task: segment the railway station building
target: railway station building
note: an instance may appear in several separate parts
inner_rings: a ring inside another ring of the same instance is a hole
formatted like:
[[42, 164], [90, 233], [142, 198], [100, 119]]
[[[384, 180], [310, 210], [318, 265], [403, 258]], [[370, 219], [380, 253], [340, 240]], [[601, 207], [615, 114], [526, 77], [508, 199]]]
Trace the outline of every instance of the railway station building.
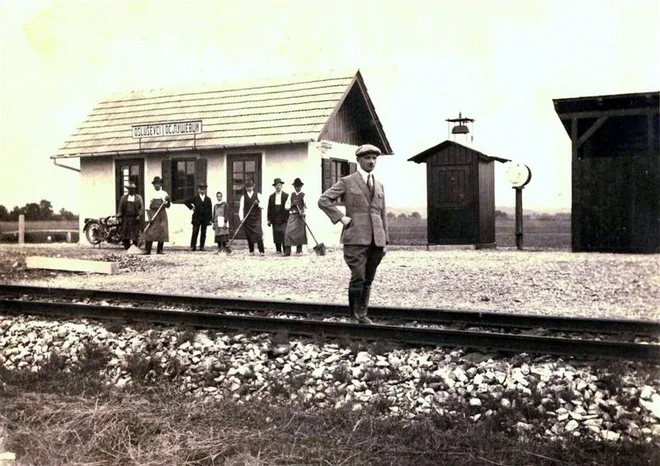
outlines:
[[[266, 197], [273, 191], [272, 182], [277, 176], [285, 181], [284, 191], [291, 192], [294, 178], [301, 178], [308, 201], [307, 221], [318, 241], [330, 244], [338, 244], [341, 226], [332, 224], [316, 206], [316, 199], [339, 178], [356, 170], [355, 151], [358, 145], [369, 143], [380, 147], [385, 156], [393, 153], [359, 70], [312, 76], [294, 76], [289, 79], [165, 90], [161, 89], [113, 96], [99, 103], [75, 132], [51, 158], [56, 162], [76, 158], [80, 161], [81, 191], [81, 239], [84, 219], [114, 215], [129, 180], [136, 181], [141, 196], [150, 190], [152, 178], [160, 175], [173, 203], [168, 212], [171, 246], [189, 246], [191, 227], [191, 212], [182, 202], [196, 194], [198, 183], [208, 184], [207, 193], [215, 204], [215, 192], [222, 192], [232, 212], [231, 228], [239, 226], [237, 211], [246, 180], [252, 180], [257, 191]], [[262, 215], [265, 245], [272, 240], [265, 213]], [[236, 238], [244, 238], [242, 230]]]

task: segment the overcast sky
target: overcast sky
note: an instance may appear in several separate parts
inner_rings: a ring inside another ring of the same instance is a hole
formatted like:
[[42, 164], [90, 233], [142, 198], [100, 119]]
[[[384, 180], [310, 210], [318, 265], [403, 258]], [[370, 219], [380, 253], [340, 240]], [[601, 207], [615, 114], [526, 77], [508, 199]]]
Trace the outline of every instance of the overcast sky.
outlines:
[[[378, 175], [386, 184], [388, 203], [395, 207], [422, 206], [426, 203], [424, 166], [405, 161], [410, 157], [448, 138], [446, 119], [462, 114], [475, 119], [473, 147], [489, 155], [514, 159], [530, 166], [534, 178], [523, 194], [526, 209], [570, 209], [570, 141], [555, 112], [552, 99], [658, 90], [660, 86], [660, 2], [654, 0], [620, 1], [263, 1], [53, 1], [1, 0], [0, 5], [0, 203], [10, 208], [49, 198], [58, 211], [60, 207], [78, 211], [79, 173], [53, 166], [50, 157], [103, 97], [116, 92], [317, 72], [335, 68], [359, 68], [396, 156], [379, 160]], [[496, 205], [514, 205], [514, 196], [499, 166], [496, 172]]]

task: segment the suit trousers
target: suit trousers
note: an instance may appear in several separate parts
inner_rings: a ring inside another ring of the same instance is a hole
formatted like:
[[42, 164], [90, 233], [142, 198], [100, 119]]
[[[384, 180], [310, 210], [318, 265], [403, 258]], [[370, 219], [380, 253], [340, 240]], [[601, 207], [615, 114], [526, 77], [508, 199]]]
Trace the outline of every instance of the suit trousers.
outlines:
[[349, 290], [362, 290], [364, 286], [370, 287], [374, 279], [377, 268], [385, 254], [385, 248], [376, 246], [373, 241], [370, 245], [353, 245], [345, 244], [343, 247], [344, 255], [344, 259], [351, 272], [351, 279], [349, 285]]
[[198, 237], [199, 234], [200, 240], [200, 249], [203, 249], [205, 245], [207, 224], [193, 223], [193, 227], [190, 248], [195, 251]]

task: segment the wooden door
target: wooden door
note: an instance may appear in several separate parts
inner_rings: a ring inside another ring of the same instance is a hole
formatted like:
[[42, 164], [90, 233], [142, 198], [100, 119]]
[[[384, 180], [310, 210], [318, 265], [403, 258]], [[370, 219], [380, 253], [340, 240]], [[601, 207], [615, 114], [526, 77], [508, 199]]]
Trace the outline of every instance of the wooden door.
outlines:
[[430, 244], [466, 244], [478, 241], [478, 231], [476, 219], [476, 211], [473, 192], [473, 182], [469, 163], [459, 165], [431, 166], [428, 193], [429, 197], [428, 240]]
[[[231, 211], [230, 218], [230, 225], [233, 233], [240, 223], [238, 212], [241, 197], [245, 191], [244, 185], [247, 180], [253, 180], [255, 187], [255, 191], [262, 194], [262, 202], [266, 202], [262, 190], [261, 163], [261, 154], [234, 154], [227, 157], [227, 202]], [[236, 236], [236, 238], [245, 239], [245, 235], [242, 228]], [[268, 207], [264, 205], [263, 208]]]
[[116, 206], [117, 210], [122, 196], [127, 193], [126, 187], [129, 181], [129, 180], [135, 182], [137, 189], [137, 193], [144, 199], [145, 194], [144, 173], [144, 159], [126, 159], [122, 160], [116, 160], [115, 165], [115, 172], [116, 180], [115, 184]]

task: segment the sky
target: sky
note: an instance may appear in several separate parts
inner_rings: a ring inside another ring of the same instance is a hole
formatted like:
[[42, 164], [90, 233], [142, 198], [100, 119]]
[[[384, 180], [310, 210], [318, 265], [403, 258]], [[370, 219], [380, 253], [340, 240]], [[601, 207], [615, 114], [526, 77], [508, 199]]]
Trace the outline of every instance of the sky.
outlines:
[[[556, 211], [571, 209], [570, 141], [554, 110], [552, 99], [660, 90], [660, 2], [653, 0], [603, 1], [529, 0], [395, 1], [391, 0], [281, 1], [168, 1], [62, 1], [0, 0], [0, 204], [10, 208], [48, 198], [57, 212], [61, 207], [76, 212], [80, 205], [78, 172], [54, 166], [50, 158], [83, 121], [96, 104], [109, 95], [120, 92], [322, 72], [332, 69], [359, 68], [395, 155], [379, 159], [376, 175], [385, 183], [391, 207], [426, 206], [425, 166], [407, 162], [408, 158], [449, 138], [446, 119], [463, 115], [474, 119], [472, 147], [486, 154], [511, 159], [529, 166], [534, 177], [523, 193], [525, 209]], [[514, 206], [515, 194], [505, 179], [503, 165], [496, 164], [496, 206]], [[76, 159], [63, 162], [76, 167]]]

